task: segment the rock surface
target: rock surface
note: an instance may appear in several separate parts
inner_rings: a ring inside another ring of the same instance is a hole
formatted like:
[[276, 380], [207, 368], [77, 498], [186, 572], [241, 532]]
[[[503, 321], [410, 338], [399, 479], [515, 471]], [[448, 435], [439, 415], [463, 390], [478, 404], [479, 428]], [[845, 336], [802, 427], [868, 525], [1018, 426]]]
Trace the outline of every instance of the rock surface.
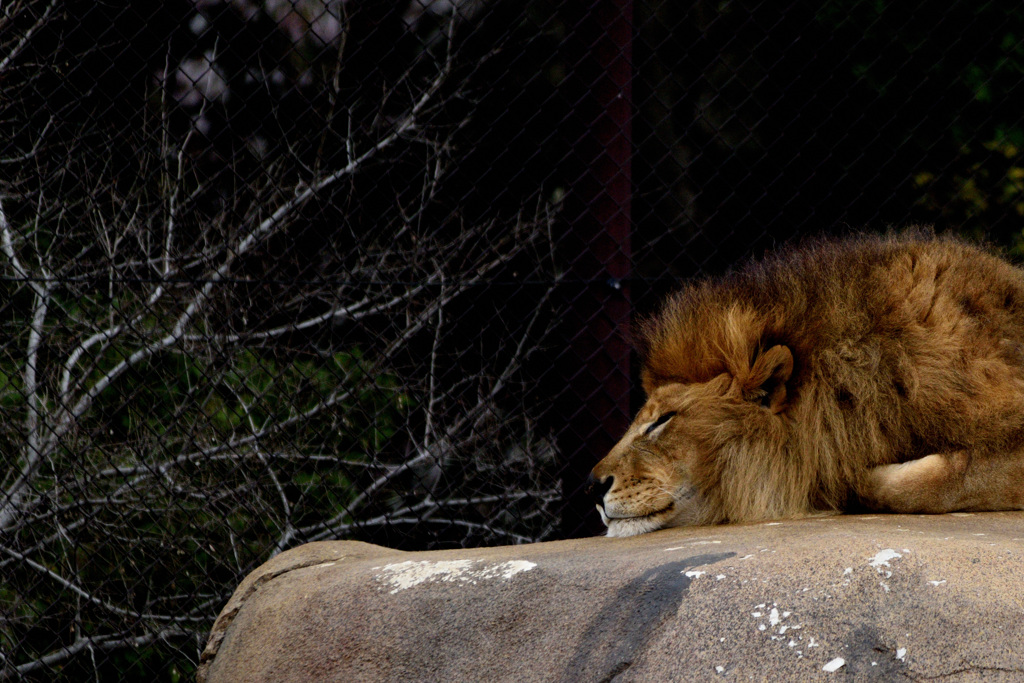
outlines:
[[596, 538], [487, 549], [405, 553], [356, 542], [313, 543], [275, 557], [243, 581], [215, 624], [199, 671], [199, 681], [569, 681], [830, 680], [845, 676], [857, 680], [941, 679], [964, 681], [1024, 680], [1024, 513], [953, 514], [937, 516], [864, 516], [826, 517], [751, 525], [672, 529], [626, 539]]

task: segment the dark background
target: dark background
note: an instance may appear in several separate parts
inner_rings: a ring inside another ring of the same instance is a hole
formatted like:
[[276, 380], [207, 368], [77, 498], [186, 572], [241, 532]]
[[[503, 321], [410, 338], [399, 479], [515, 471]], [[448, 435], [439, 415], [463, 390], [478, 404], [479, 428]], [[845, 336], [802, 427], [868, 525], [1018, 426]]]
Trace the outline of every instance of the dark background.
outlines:
[[[823, 2], [675, 1], [182, 0], [132, 4], [35, 0], [10, 3], [0, 24], [0, 192], [11, 249], [4, 252], [0, 347], [4, 503], [14, 512], [0, 532], [0, 676], [17, 680], [179, 680], [192, 674], [211, 622], [241, 577], [273, 554], [308, 540], [359, 539], [409, 550], [557, 539], [599, 532], [598, 519], [579, 491], [586, 474], [622, 431], [640, 400], [628, 327], [685, 278], [723, 273], [752, 257], [812, 235], [894, 230], [921, 223], [990, 243], [1017, 259], [1024, 248], [1024, 10], [1010, 2], [827, 0]], [[60, 408], [137, 350], [163, 337], [225, 259], [232, 262], [182, 336], [111, 383], [67, 427]], [[338, 181], [313, 191], [266, 240], [232, 257], [246, 235], [288, 201], [377, 144], [383, 145]], [[363, 300], [381, 304], [374, 314], [271, 332]], [[61, 372], [76, 348], [85, 350], [80, 392], [62, 390]], [[79, 346], [99, 329], [118, 330], [111, 343]], [[33, 447], [33, 432], [55, 436], [44, 452]], [[49, 303], [41, 326], [31, 322], [43, 299]], [[417, 125], [389, 140], [412, 113]], [[40, 368], [38, 387], [27, 381], [29, 365]], [[151, 300], [161, 282], [171, 294]]]

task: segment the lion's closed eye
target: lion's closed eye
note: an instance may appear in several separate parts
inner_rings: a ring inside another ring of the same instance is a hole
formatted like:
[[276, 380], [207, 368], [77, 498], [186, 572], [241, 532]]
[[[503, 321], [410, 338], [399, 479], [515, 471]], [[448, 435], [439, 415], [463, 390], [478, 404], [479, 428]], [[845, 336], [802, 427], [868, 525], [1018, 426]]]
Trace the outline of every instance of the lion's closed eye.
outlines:
[[656, 430], [663, 426], [672, 418], [677, 415], [677, 411], [671, 411], [665, 413], [658, 417], [656, 421], [651, 424], [645, 431], [645, 436], [652, 436]]

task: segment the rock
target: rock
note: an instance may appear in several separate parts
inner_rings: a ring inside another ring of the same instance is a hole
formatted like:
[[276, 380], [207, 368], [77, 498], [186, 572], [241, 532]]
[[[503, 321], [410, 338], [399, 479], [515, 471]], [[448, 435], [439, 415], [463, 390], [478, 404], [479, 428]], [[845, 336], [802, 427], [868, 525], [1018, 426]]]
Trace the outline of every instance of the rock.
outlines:
[[199, 681], [511, 681], [684, 681], [728, 679], [812, 680], [851, 677], [856, 680], [948, 678], [965, 681], [1024, 680], [1024, 513], [953, 514], [936, 516], [860, 516], [826, 517], [748, 525], [671, 529], [627, 539], [594, 538], [485, 549], [404, 553], [354, 541], [309, 544], [274, 558], [243, 581], [214, 626], [199, 672]]

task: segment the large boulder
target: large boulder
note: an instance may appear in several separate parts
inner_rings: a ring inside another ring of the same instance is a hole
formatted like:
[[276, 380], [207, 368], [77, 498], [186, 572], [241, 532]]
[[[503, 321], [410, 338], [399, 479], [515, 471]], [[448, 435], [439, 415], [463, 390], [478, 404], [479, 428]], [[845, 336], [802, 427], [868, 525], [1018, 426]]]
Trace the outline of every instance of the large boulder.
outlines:
[[199, 681], [560, 681], [764, 679], [799, 680], [852, 676], [858, 679], [1024, 680], [1024, 513], [958, 514], [935, 516], [843, 516], [749, 525], [672, 529], [626, 539], [595, 538], [486, 549], [405, 553], [357, 542], [328, 542], [305, 545], [275, 558], [246, 578], [217, 620], [203, 658]]

